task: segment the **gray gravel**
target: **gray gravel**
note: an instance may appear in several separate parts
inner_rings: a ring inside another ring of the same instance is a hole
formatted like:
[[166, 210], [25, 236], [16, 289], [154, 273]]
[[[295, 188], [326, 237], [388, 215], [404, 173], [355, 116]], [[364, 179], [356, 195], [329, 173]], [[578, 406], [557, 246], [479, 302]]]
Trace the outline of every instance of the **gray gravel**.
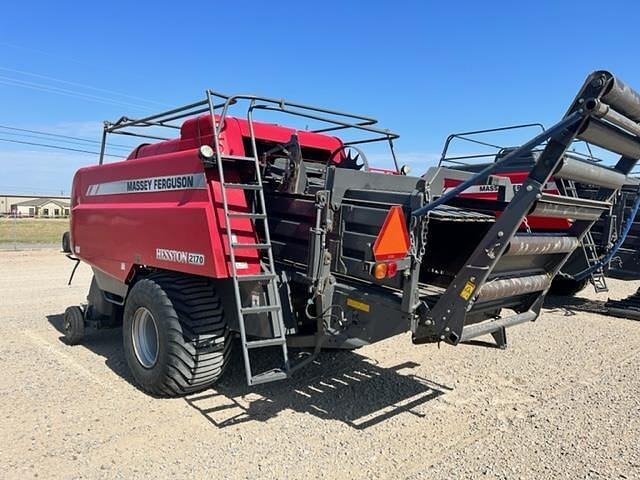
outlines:
[[[91, 271], [82, 264], [71, 287], [65, 285], [73, 264], [55, 250], [0, 252], [0, 372], [0, 478], [302, 478], [400, 478], [431, 479], [472, 478], [640, 478], [640, 323], [585, 313], [574, 314], [562, 308], [545, 309], [541, 320], [509, 329], [509, 348], [505, 351], [474, 346], [413, 346], [407, 333], [355, 352], [328, 352], [293, 381], [251, 389], [243, 385], [243, 373], [237, 351], [230, 372], [216, 388], [186, 399], [156, 400], [137, 391], [123, 361], [120, 330], [91, 333], [82, 346], [69, 347], [61, 341], [58, 329], [65, 306], [84, 301]], [[639, 288], [640, 282], [610, 281], [612, 291], [599, 297], [588, 291], [590, 298], [623, 297]]]

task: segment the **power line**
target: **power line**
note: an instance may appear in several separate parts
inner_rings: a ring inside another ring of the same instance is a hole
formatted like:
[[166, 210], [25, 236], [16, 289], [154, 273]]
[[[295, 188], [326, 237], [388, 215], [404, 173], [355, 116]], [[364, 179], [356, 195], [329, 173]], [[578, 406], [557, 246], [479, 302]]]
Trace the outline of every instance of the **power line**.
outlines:
[[148, 111], [152, 110], [148, 106], [140, 105], [90, 94], [67, 89], [60, 87], [33, 82], [26, 80], [4, 76], [0, 76], [0, 82], [6, 85], [15, 86], [52, 93], [73, 97], [105, 104], [115, 105], [120, 107], [124, 106], [143, 111]]
[[[0, 134], [4, 135], [8, 135], [17, 136], [21, 139], [27, 138], [31, 138], [36, 139], [41, 141], [44, 140], [51, 140], [46, 137], [36, 135], [32, 135], [18, 132], [0, 131]], [[71, 140], [62, 140], [52, 139], [59, 143], [75, 145], [86, 146], [88, 144], [80, 142]], [[133, 149], [131, 148], [113, 147], [117, 150], [123, 150], [125, 153]]]
[[[99, 155], [101, 153], [96, 152], [72, 148], [40, 143], [15, 140], [12, 139], [0, 138], [0, 142], [1, 141], [12, 143], [29, 145], [61, 150], [83, 153]], [[120, 155], [115, 155], [106, 153], [103, 155], [116, 158], [125, 158]]]
[[0, 76], [0, 83], [6, 85], [15, 86], [57, 94], [96, 102], [106, 104], [121, 106], [125, 106], [144, 111], [151, 111], [149, 107], [116, 100], [89, 94], [77, 92], [72, 90], [66, 89], [59, 87], [51, 86], [4, 76]]
[[170, 105], [160, 102], [126, 94], [106, 89], [95, 87], [77, 82], [74, 82], [53, 77], [36, 73], [13, 69], [5, 67], [0, 67], [0, 70], [11, 72], [43, 79], [51, 80], [56, 82], [79, 87], [95, 91], [98, 91], [145, 102], [165, 107], [170, 107]]
[[[102, 64], [87, 63], [84, 59], [81, 60], [67, 56], [58, 55], [56, 51], [46, 51], [0, 41], [0, 46], [8, 47], [14, 49], [21, 50], [41, 55], [49, 59], [56, 59], [72, 63], [86, 67], [93, 70], [100, 70], [112, 74], [113, 70]], [[145, 80], [145, 76], [133, 71], [125, 71], [118, 74], [120, 76], [125, 75], [130, 78], [135, 78]]]
[[[16, 127], [5, 125], [0, 125], [0, 129], [14, 130], [12, 131], [31, 133], [40, 135], [81, 141], [94, 144], [101, 145], [101, 141], [79, 137], [72, 136], [42, 131], [35, 130]], [[114, 144], [110, 143], [108, 147], [116, 147], [128, 149], [132, 149], [133, 147], [128, 145], [118, 144]], [[5, 134], [9, 134], [6, 131]]]

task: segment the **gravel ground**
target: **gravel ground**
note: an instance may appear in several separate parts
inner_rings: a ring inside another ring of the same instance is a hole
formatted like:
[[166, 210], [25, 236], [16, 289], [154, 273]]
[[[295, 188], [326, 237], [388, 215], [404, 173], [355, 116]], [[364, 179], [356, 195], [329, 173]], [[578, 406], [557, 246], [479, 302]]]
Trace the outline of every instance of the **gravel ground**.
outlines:
[[[73, 264], [54, 250], [0, 251], [0, 336], [0, 478], [287, 478], [403, 478], [428, 479], [475, 478], [640, 478], [640, 323], [585, 313], [574, 313], [562, 307], [546, 308], [539, 321], [509, 329], [509, 348], [505, 351], [475, 346], [412, 346], [407, 333], [354, 352], [328, 352], [293, 381], [249, 389], [244, 382], [237, 349], [232, 367], [217, 388], [184, 399], [160, 400], [151, 398], [134, 388], [123, 358], [120, 329], [90, 334], [82, 346], [65, 346], [58, 330], [65, 307], [85, 300], [91, 270], [81, 264], [72, 287], [65, 286]], [[640, 282], [610, 281], [610, 293], [589, 298], [620, 298], [636, 290]]]

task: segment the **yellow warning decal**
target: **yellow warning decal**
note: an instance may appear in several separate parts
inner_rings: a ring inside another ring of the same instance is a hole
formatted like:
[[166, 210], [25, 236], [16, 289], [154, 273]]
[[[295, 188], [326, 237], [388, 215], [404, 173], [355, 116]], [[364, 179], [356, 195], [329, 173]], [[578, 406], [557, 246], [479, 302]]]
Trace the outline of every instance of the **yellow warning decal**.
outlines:
[[464, 299], [465, 300], [469, 300], [469, 299], [473, 293], [476, 287], [475, 284], [468, 280], [464, 287], [460, 293], [460, 297]]
[[369, 305], [365, 303], [351, 298], [347, 298], [347, 305], [355, 309], [369, 313], [370, 311], [370, 307]]

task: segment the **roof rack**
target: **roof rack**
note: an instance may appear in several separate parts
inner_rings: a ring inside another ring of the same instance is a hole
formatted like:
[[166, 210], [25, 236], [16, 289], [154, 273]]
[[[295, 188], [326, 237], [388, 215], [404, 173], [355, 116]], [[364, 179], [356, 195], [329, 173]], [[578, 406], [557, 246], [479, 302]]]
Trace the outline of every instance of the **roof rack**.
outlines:
[[348, 129], [366, 135], [343, 144], [352, 145], [384, 141], [388, 142], [390, 153], [397, 171], [400, 171], [392, 142], [400, 136], [388, 130], [376, 127], [378, 121], [371, 117], [293, 102], [287, 100], [253, 95], [228, 95], [208, 90], [206, 99], [179, 107], [137, 119], [132, 119], [124, 116], [114, 122], [105, 122], [100, 153], [99, 164], [103, 163], [108, 135], [113, 134], [124, 135], [161, 141], [170, 140], [171, 138], [139, 132], [139, 129], [154, 127], [164, 129], [181, 129], [176, 121], [213, 111], [222, 108], [220, 118], [215, 122], [221, 130], [230, 107], [243, 101], [248, 102], [246, 113], [248, 121], [251, 121], [254, 110], [272, 111], [312, 120], [326, 124], [326, 126], [310, 131], [314, 133], [325, 133]]
[[[540, 123], [527, 123], [470, 131], [455, 133], [448, 136], [445, 142], [438, 166], [463, 167], [467, 167], [476, 164], [484, 159], [486, 163], [493, 162], [503, 154], [518, 147], [518, 145], [503, 145], [493, 141], [480, 140], [483, 136], [516, 130], [532, 128], [539, 129], [542, 133], [545, 129], [544, 125]], [[450, 155], [451, 145], [457, 141], [466, 142], [491, 149], [485, 153], [479, 153], [455, 155]], [[593, 155], [592, 149], [590, 144], [583, 140], [577, 139], [572, 143], [585, 145], [586, 153], [575, 150], [568, 151], [566, 155], [578, 159], [584, 159], [596, 162], [601, 162], [601, 159]], [[544, 148], [547, 142], [543, 142], [539, 147], [531, 151], [531, 153], [541, 152]]]

